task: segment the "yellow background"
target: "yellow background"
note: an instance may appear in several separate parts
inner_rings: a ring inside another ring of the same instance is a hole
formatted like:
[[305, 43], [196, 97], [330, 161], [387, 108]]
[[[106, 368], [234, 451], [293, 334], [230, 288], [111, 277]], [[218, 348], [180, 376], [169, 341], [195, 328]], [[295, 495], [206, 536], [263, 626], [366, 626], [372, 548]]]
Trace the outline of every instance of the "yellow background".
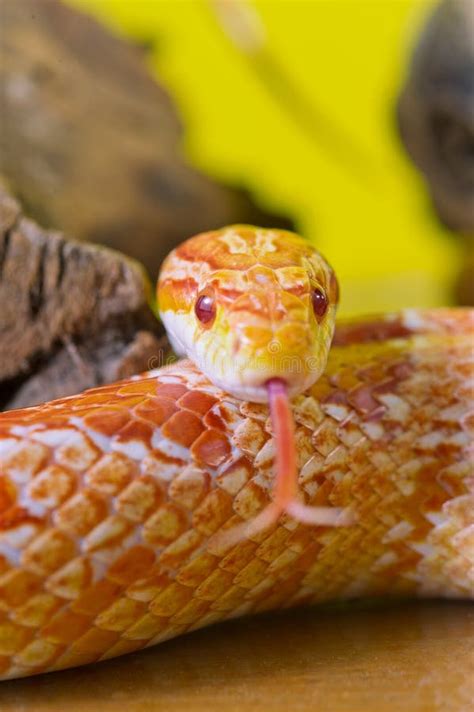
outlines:
[[153, 39], [157, 45], [150, 57], [151, 67], [173, 96], [186, 128], [182, 149], [195, 165], [214, 177], [250, 187], [256, 198], [269, 208], [293, 216], [300, 231], [314, 241], [337, 269], [342, 289], [341, 313], [350, 313], [449, 303], [449, 290], [460, 258], [455, 241], [436, 222], [421, 179], [403, 151], [395, 128], [395, 102], [419, 28], [435, 3], [431, 0], [263, 0], [253, 3], [262, 21], [269, 48], [306, 99], [349, 134], [367, 155], [369, 183], [360, 180], [322, 146], [316, 134], [312, 139], [274, 97], [255, 72], [251, 62], [221, 28], [207, 0], [69, 0], [72, 4], [95, 15], [121, 34], [141, 41]]

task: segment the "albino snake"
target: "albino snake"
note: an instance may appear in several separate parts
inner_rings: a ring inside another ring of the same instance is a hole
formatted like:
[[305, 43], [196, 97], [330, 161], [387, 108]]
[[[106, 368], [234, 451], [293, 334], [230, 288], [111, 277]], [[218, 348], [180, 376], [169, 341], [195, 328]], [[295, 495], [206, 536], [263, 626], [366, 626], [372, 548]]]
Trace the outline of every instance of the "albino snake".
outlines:
[[236, 226], [194, 238], [175, 250], [164, 263], [158, 286], [160, 312], [175, 350], [192, 358], [132, 379], [33, 408], [0, 414], [0, 677], [15, 677], [97, 661], [142, 648], [219, 620], [273, 608], [370, 595], [474, 597], [474, 537], [472, 456], [472, 311], [458, 309], [416, 310], [338, 324], [331, 350], [338, 285], [328, 264], [310, 245], [290, 233]]

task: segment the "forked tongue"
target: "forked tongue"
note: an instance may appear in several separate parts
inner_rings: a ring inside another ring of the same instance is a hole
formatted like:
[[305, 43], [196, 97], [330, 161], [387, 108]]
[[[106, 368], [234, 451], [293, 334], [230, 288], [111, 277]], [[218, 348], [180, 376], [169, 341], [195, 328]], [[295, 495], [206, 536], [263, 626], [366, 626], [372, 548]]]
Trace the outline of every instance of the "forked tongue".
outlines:
[[266, 384], [276, 451], [275, 462], [275, 480], [273, 498], [273, 504], [269, 506], [278, 514], [285, 512], [298, 521], [314, 525], [325, 526], [347, 525], [349, 521], [341, 509], [330, 507], [314, 507], [305, 505], [298, 500], [298, 477], [294, 421], [288, 394], [288, 387], [284, 380], [277, 378], [268, 380]]

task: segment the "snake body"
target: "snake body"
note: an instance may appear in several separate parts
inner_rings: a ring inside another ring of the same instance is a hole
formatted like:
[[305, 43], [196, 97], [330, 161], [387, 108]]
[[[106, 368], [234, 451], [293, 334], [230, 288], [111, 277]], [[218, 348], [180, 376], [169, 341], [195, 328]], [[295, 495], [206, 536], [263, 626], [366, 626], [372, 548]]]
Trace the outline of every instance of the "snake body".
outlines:
[[214, 383], [192, 362], [184, 359], [166, 368], [36, 407], [0, 414], [0, 676], [10, 678], [98, 661], [139, 649], [226, 618], [289, 606], [374, 595], [474, 597], [474, 499], [472, 469], [472, 312], [456, 309], [410, 311], [339, 324], [323, 375], [293, 398], [299, 493], [307, 505], [351, 511], [354, 521], [348, 526], [310, 526], [286, 514], [233, 542], [224, 534], [253, 519], [272, 502], [275, 444], [267, 404], [242, 400]]

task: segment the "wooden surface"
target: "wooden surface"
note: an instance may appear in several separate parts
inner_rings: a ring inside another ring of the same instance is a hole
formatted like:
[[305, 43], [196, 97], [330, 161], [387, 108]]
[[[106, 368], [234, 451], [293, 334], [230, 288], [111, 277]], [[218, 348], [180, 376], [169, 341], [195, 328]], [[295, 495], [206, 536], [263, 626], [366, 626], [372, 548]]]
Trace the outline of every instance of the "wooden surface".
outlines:
[[359, 604], [353, 609], [319, 609], [295, 611], [232, 622], [170, 641], [154, 648], [97, 665], [26, 679], [0, 683], [0, 709], [5, 712], [202, 712], [212, 710], [223, 712], [251, 711], [336, 712], [469, 712], [474, 695], [474, 606], [460, 603], [422, 602], [390, 605]]

